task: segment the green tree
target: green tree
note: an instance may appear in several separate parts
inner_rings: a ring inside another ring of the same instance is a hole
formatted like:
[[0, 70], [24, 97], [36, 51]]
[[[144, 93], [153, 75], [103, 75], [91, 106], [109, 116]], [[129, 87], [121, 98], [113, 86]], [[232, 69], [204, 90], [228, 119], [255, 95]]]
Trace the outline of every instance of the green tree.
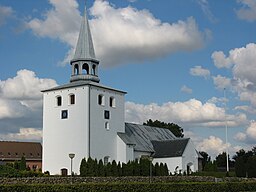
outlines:
[[90, 156], [87, 161], [87, 163], [86, 170], [87, 168], [86, 174], [87, 172], [86, 176], [94, 176], [95, 174], [95, 166], [93, 165], [95, 165], [94, 161]]
[[[241, 177], [245, 177], [249, 176], [249, 170], [250, 164], [249, 166], [249, 159], [254, 156], [255, 156], [253, 151], [250, 151], [246, 152], [246, 151], [242, 149], [240, 150], [239, 150], [233, 158], [235, 161], [235, 168], [236, 176]], [[254, 161], [252, 160], [250, 160], [250, 161]], [[254, 151], [254, 148], [253, 149]]]
[[118, 174], [119, 177], [122, 176], [122, 169], [120, 161], [119, 161], [117, 166]]
[[247, 163], [248, 177], [253, 178], [255, 178], [256, 176], [256, 155], [252, 155], [254, 156], [249, 157]]
[[149, 176], [150, 162], [147, 158], [141, 158], [140, 161], [140, 175], [143, 176]]
[[155, 174], [155, 176], [160, 176], [161, 175], [160, 171], [160, 167], [158, 162], [157, 162], [154, 167], [155, 172], [154, 170]]
[[206, 163], [204, 169], [204, 171], [213, 172], [217, 171], [217, 166], [216, 161], [212, 161], [214, 162], [210, 161]]
[[103, 177], [105, 176], [104, 167], [102, 159], [100, 159], [98, 163], [98, 176]]
[[111, 168], [112, 176], [116, 176], [114, 177], [118, 176], [118, 171], [117, 164], [115, 160], [114, 161], [113, 159]]
[[179, 125], [172, 123], [168, 123], [162, 122], [158, 120], [153, 121], [150, 119], [145, 123], [142, 124], [145, 125], [155, 127], [165, 128], [170, 130], [176, 137], [180, 137], [180, 138], [184, 137], [183, 130]]
[[205, 171], [205, 166], [209, 161], [210, 163], [211, 159], [209, 155], [205, 152], [203, 151], [201, 151], [199, 152], [202, 157], [203, 157], [202, 162], [202, 170]]
[[86, 163], [86, 158], [84, 158], [81, 160], [80, 167], [80, 176], [84, 176], [82, 177], [87, 176], [87, 172], [85, 171], [87, 171], [86, 167], [87, 161]]
[[[222, 168], [222, 169], [226, 167], [227, 163], [227, 159], [226, 152], [223, 152], [216, 157], [216, 163], [218, 168]], [[234, 166], [234, 162], [230, 160], [230, 159], [228, 156], [229, 166], [230, 167]]]
[[22, 155], [21, 160], [19, 163], [19, 170], [23, 171], [26, 170], [26, 160], [24, 156], [23, 157]]

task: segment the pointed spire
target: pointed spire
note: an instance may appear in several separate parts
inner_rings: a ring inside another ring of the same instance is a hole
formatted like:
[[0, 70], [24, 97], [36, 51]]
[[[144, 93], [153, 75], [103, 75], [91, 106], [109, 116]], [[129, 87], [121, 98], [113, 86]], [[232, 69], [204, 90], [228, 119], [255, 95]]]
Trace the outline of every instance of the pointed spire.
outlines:
[[76, 47], [75, 54], [73, 59], [95, 59], [95, 55], [93, 43], [90, 29], [88, 20], [87, 15], [86, 7], [85, 6], [84, 14], [81, 25], [79, 36]]

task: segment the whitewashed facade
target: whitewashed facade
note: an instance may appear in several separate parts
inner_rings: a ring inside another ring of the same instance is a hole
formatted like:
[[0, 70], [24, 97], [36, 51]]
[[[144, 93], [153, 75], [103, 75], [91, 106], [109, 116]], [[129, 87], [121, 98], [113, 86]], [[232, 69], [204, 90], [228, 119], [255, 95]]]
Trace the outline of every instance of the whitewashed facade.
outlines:
[[[82, 158], [86, 158], [90, 157], [100, 159], [107, 163], [113, 160], [123, 162], [138, 159], [142, 156], [153, 156], [155, 152], [154, 147], [150, 140], [173, 140], [177, 138], [169, 131], [158, 128], [153, 129], [147, 126], [140, 126], [125, 123], [124, 113], [125, 111], [124, 105], [125, 101], [124, 97], [126, 92], [107, 87], [99, 83], [98, 69], [99, 63], [95, 56], [91, 34], [87, 17], [85, 12], [82, 23], [74, 58], [70, 61], [71, 67], [71, 74], [70, 83], [42, 91], [43, 97], [43, 171], [48, 171], [52, 174], [61, 174], [61, 169], [65, 168], [68, 169], [70, 174], [70, 162], [69, 153], [74, 153], [73, 166], [73, 172], [79, 174], [79, 168]], [[197, 171], [197, 167], [196, 162], [199, 158], [194, 153], [197, 151], [190, 144], [180, 158], [179, 162], [172, 157], [166, 158], [157, 158], [153, 162], [166, 162], [172, 172], [174, 164], [178, 164], [184, 171], [188, 163], [192, 162], [193, 166], [193, 171]]]

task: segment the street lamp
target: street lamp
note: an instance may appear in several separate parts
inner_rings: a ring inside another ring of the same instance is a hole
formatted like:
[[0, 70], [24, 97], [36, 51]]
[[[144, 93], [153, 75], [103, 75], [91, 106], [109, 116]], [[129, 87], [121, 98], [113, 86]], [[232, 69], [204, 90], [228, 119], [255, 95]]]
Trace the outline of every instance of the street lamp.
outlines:
[[75, 154], [74, 153], [70, 153], [69, 156], [69, 157], [71, 160], [71, 185], [72, 183], [72, 172], [73, 174], [72, 167], [72, 163], [73, 159], [75, 156]]

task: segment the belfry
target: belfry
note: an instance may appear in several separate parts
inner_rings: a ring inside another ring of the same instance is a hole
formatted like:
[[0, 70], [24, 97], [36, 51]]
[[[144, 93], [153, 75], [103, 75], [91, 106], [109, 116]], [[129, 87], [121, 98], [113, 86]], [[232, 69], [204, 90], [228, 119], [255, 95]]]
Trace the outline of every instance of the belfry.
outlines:
[[95, 82], [99, 82], [100, 80], [98, 76], [98, 68], [99, 62], [100, 61], [96, 60], [94, 48], [90, 29], [89, 24], [87, 17], [87, 13], [85, 9], [80, 30], [79, 37], [78, 39], [74, 57], [71, 61], [70, 63], [72, 67], [72, 74], [70, 80], [70, 82], [82, 80], [90, 80]]

